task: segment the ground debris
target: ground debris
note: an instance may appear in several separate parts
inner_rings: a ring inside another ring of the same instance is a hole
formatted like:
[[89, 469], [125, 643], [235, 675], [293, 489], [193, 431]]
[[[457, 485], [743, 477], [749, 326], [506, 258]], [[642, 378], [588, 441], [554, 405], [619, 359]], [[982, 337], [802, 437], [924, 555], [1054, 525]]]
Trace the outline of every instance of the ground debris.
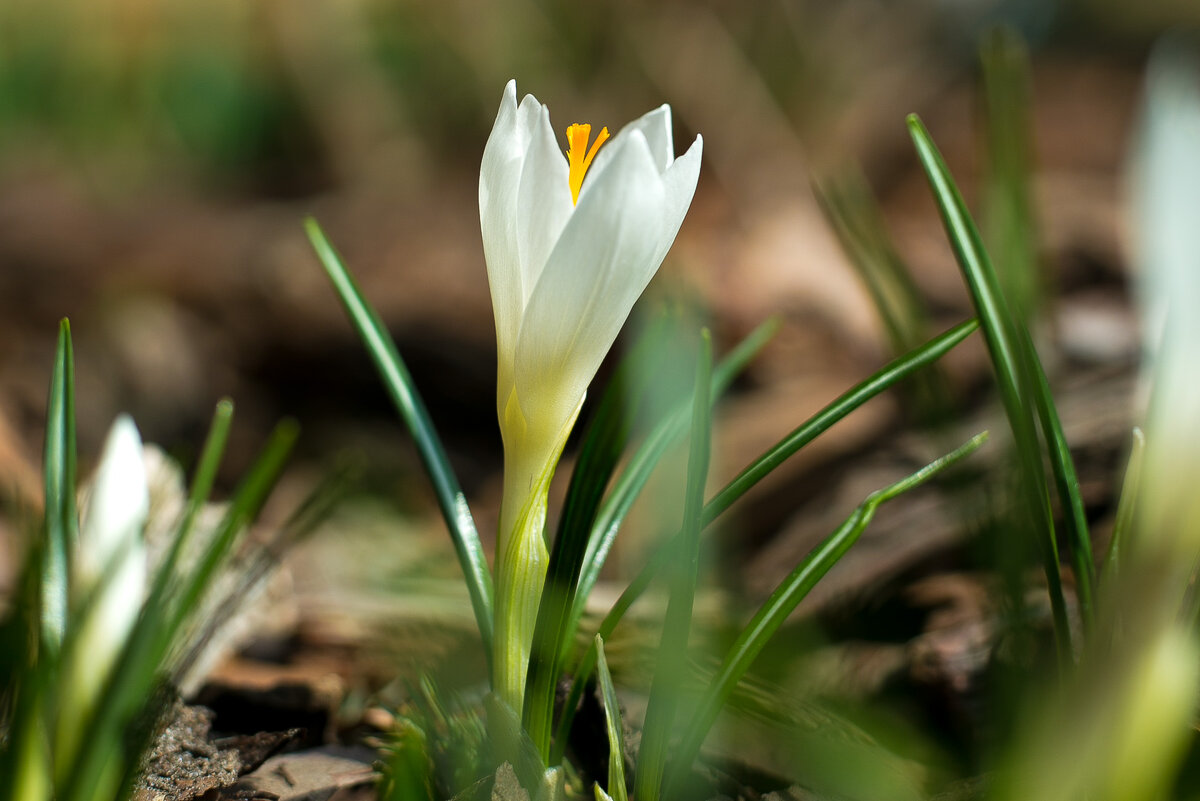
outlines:
[[270, 801], [350, 801], [354, 799], [373, 799], [378, 776], [373, 766], [376, 756], [374, 751], [360, 747], [325, 746], [319, 748], [273, 756], [256, 769], [242, 777], [235, 785], [221, 792], [221, 799], [252, 799]]
[[170, 722], [157, 739], [147, 759], [146, 768], [133, 797], [135, 801], [189, 801], [212, 791], [231, 786], [237, 779], [242, 766], [241, 760], [236, 750], [218, 748], [209, 737], [213, 716], [212, 711], [202, 707], [176, 702], [170, 718]]

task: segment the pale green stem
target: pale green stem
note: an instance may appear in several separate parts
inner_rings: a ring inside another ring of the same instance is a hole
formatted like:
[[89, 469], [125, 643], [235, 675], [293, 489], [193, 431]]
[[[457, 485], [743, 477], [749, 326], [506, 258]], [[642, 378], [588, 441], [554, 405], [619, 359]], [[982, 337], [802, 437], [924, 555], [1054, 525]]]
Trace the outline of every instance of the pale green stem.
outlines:
[[567, 439], [582, 406], [582, 399], [568, 419], [547, 435], [545, 428], [528, 424], [513, 390], [500, 417], [505, 449], [504, 486], [500, 515], [495, 573], [496, 584], [492, 687], [494, 692], [520, 719], [533, 637], [549, 559], [544, 533], [550, 483]]
[[10, 746], [19, 749], [16, 764], [17, 775], [11, 778], [13, 794], [10, 798], [34, 801], [47, 801], [53, 797], [50, 777], [49, 756], [46, 752], [46, 746], [40, 726], [35, 719], [31, 718], [24, 721], [24, 731], [15, 734]]
[[[504, 495], [501, 512], [501, 531], [508, 531], [497, 553], [493, 689], [501, 700], [518, 712], [523, 708], [523, 697], [535, 623], [549, 559], [549, 554], [543, 534], [547, 508], [549, 484], [555, 467], [552, 461], [530, 487], [521, 470], [515, 476], [506, 469]], [[507, 510], [518, 504], [520, 511], [512, 520]]]

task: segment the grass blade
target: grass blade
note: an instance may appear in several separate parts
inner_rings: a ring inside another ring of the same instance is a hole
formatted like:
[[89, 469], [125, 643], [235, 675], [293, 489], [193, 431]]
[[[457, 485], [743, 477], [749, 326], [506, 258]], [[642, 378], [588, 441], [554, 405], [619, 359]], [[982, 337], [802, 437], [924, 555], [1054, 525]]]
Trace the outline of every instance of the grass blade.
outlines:
[[[590, 535], [571, 612], [568, 631], [564, 638], [562, 659], [566, 660], [585, 608], [587, 598], [594, 587], [624, 519], [665, 452], [686, 427], [690, 410], [684, 405], [658, 424], [638, 449], [618, 478], [597, 514]], [[711, 398], [719, 398], [736, 377], [778, 331], [781, 322], [773, 317], [759, 326], [719, 363], [713, 372]]]
[[0, 729], [5, 733], [0, 739], [0, 795], [1, 801], [23, 801], [28, 798], [48, 798], [52, 796], [49, 739], [44, 729], [43, 713], [48, 681], [54, 674], [59, 655], [37, 646], [42, 634], [41, 608], [44, 559], [41, 553], [45, 544], [34, 542], [27, 548], [10, 603], [14, 603], [0, 622]]
[[606, 723], [606, 731], [609, 748], [609, 767], [606, 794], [612, 801], [628, 801], [624, 765], [625, 748], [619, 706], [615, 689], [605, 656], [602, 639], [598, 635], [593, 639], [597, 657], [598, 681], [603, 701]]
[[176, 572], [180, 558], [191, 535], [197, 515], [209, 499], [230, 432], [235, 405], [228, 399], [223, 399], [217, 404], [188, 495], [187, 505], [168, 554], [158, 572], [154, 587], [150, 593], [148, 605], [151, 610], [163, 609], [169, 589], [177, 579]]
[[258, 514], [280, 474], [298, 435], [299, 428], [293, 421], [285, 421], [277, 425], [262, 452], [238, 488], [209, 548], [191, 573], [182, 578], [182, 587], [168, 635], [172, 640], [188, 614], [195, 608], [217, 571], [231, 551], [237, 537]]
[[954, 451], [943, 456], [903, 479], [870, 495], [837, 529], [809, 554], [777, 588], [744, 629], [727, 654], [720, 670], [693, 715], [675, 752], [668, 778], [667, 796], [673, 795], [698, 754], [700, 748], [722, 707], [762, 649], [804, 597], [857, 540], [870, 522], [880, 505], [918, 486], [974, 451], [986, 441], [988, 433], [982, 432]]
[[1016, 447], [1022, 496], [1016, 505], [1035, 534], [1047, 580], [1060, 663], [1064, 665], [1072, 662], [1070, 634], [1060, 572], [1060, 566], [1039, 440], [1032, 412], [1037, 402], [1022, 366], [1022, 345], [997, 278], [974, 223], [941, 155], [924, 126], [915, 114], [908, 117], [909, 130], [937, 203], [947, 233], [979, 318], [993, 366], [999, 391]]
[[433, 487], [465, 577], [484, 651], [490, 664], [493, 624], [493, 587], [487, 561], [467, 502], [419, 394], [389, 332], [363, 297], [357, 285], [317, 222], [309, 217], [305, 222], [307, 235], [377, 369], [392, 400], [411, 433]]
[[[795, 453], [867, 401], [941, 357], [975, 331], [979, 324], [969, 319], [932, 340], [920, 349], [895, 360], [833, 401], [783, 438], [774, 446], [745, 468], [713, 497], [705, 506], [702, 518], [706, 526], [731, 506], [740, 497]], [[663, 547], [653, 556], [621, 595], [599, 629], [602, 637], [609, 637], [620, 618], [647, 587], [650, 581], [666, 563], [670, 554], [669, 547]]]
[[987, 145], [984, 190], [984, 229], [1000, 283], [1018, 321], [1027, 322], [1041, 302], [1038, 272], [1036, 225], [1030, 182], [1032, 171], [1031, 77], [1026, 49], [1015, 31], [1002, 27], [994, 30], [985, 38], [980, 52], [983, 81], [984, 119]]
[[223, 585], [220, 603], [206, 611], [205, 617], [189, 630], [186, 642], [187, 648], [171, 661], [172, 681], [178, 686], [191, 673], [196, 663], [228, 620], [235, 615], [244, 602], [269, 576], [280, 563], [286, 551], [313, 534], [335, 509], [337, 503], [344, 499], [348, 487], [357, 473], [357, 465], [352, 462], [339, 465], [321, 479], [266, 542], [257, 545], [247, 557], [239, 559], [236, 584]]
[[977, 320], [968, 320], [954, 327], [915, 350], [890, 362], [874, 374], [839, 397], [785, 437], [781, 441], [744, 469], [710, 500], [704, 509], [704, 522], [707, 526], [751, 488], [803, 447], [867, 401], [921, 369], [935, 362], [977, 329]]
[[912, 280], [910, 271], [891, 243], [878, 208], [863, 177], [856, 173], [851, 173], [818, 188], [816, 194], [825, 215], [876, 306], [895, 353], [905, 353], [924, 341], [927, 322], [919, 292]]
[[1040, 360], [1025, 327], [1042, 302], [1042, 288], [1039, 283], [1037, 232], [1030, 182], [1032, 166], [1031, 80], [1028, 54], [1017, 32], [1001, 26], [987, 36], [981, 49], [987, 153], [987, 175], [984, 184], [984, 226], [997, 277], [1014, 316], [1014, 327], [1022, 336], [1023, 367], [1028, 375], [1048, 453], [1054, 483], [1063, 510], [1067, 539], [1071, 546], [1081, 618], [1088, 627], [1094, 618], [1095, 564], [1076, 473]]
[[711, 388], [712, 350], [711, 336], [706, 329], [702, 334], [695, 386], [682, 527], [675, 553], [674, 574], [659, 647], [658, 663], [652, 682], [639, 751], [634, 794], [639, 801], [656, 801], [660, 797], [668, 745], [678, 706], [677, 680], [684, 672], [699, 566], [699, 548], [705, 487], [710, 462], [712, 411], [710, 399]]
[[1121, 563], [1136, 510], [1136, 502], [1139, 497], [1146, 437], [1142, 430], [1136, 426], [1132, 432], [1131, 450], [1128, 460], [1111, 537], [1104, 563], [1100, 580], [1101, 587], [1110, 587], [1120, 574]]
[[44, 451], [45, 527], [41, 600], [41, 635], [45, 643], [56, 650], [60, 647], [65, 633], [69, 602], [68, 595], [69, 574], [68, 557], [78, 537], [78, 520], [75, 503], [76, 481], [76, 444], [73, 352], [69, 322], [64, 318], [60, 323], [56, 353], [48, 400]]
[[1033, 393], [1040, 425], [1046, 439], [1050, 467], [1058, 497], [1063, 511], [1067, 540], [1070, 545], [1076, 580], [1076, 591], [1081, 617], [1086, 630], [1094, 621], [1096, 570], [1084, 505], [1074, 464], [1051, 393], [1047, 378], [1027, 332], [1023, 332], [1024, 359], [1025, 369], [1033, 378]]
[[[774, 446], [744, 469], [705, 505], [702, 520], [706, 527], [747, 491], [804, 446], [867, 401], [935, 361], [959, 344], [978, 328], [978, 322], [972, 319], [959, 324], [914, 351], [894, 360], [829, 404], [783, 438]], [[598, 631], [603, 638], [610, 637], [623, 616], [668, 562], [672, 554], [672, 538], [660, 546], [622, 593], [600, 624]], [[551, 765], [561, 760], [567, 733], [573, 720], [573, 714], [595, 665], [596, 652], [590, 645], [577, 665], [551, 754]]]
[[[867, 182], [860, 174], [850, 173], [817, 189], [817, 196], [822, 208], [850, 261], [868, 291], [889, 339], [893, 354], [898, 356], [920, 346], [928, 337], [928, 322], [923, 302], [908, 267], [895, 249]], [[917, 420], [923, 424], [937, 425], [952, 417], [954, 405], [945, 377], [934, 367], [912, 378], [905, 386], [905, 398], [911, 406]]]
[[433, 790], [433, 764], [429, 754], [427, 735], [423, 729], [410, 720], [397, 721], [394, 731], [390, 733], [392, 754], [387, 763], [385, 778], [380, 787], [380, 795], [387, 801], [432, 801], [435, 797]]

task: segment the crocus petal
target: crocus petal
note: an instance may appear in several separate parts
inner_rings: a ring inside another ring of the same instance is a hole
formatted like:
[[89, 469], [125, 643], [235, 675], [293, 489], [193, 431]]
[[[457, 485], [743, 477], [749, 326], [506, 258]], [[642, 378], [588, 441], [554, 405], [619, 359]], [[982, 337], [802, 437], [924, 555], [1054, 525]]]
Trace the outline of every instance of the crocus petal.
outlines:
[[665, 104], [624, 125], [609, 145], [599, 151], [589, 171], [589, 178], [599, 176], [604, 170], [617, 150], [620, 142], [635, 131], [640, 131], [646, 140], [658, 171], [661, 175], [674, 161], [674, 150], [670, 107]]
[[520, 182], [532, 133], [542, 112], [542, 106], [529, 95], [517, 106], [515, 81], [510, 81], [505, 88], [498, 114], [484, 151], [480, 174], [479, 197], [482, 238], [494, 311], [502, 375], [511, 373], [511, 365], [525, 297], [518, 236], [517, 215]]
[[556, 438], [563, 422], [572, 414], [633, 306], [658, 268], [654, 256], [661, 244], [664, 189], [645, 138], [638, 130], [623, 139], [609, 166], [593, 180], [591, 188], [579, 201], [543, 271], [527, 307], [518, 340], [515, 377], [517, 396], [528, 422], [546, 437]]
[[[144, 602], [147, 569], [143, 531], [149, 508], [149, 495], [140, 437], [131, 419], [123, 414], [111, 426], [91, 490], [73, 559], [70, 591], [73, 606], [84, 614], [72, 624], [76, 643], [62, 669], [60, 698], [70, 714], [86, 720], [105, 687], [117, 659], [135, 625]], [[83, 732], [77, 725], [59, 726], [55, 739], [56, 757], [71, 765]]]
[[693, 199], [698, 180], [702, 157], [703, 139], [698, 135], [685, 154], [672, 162], [663, 175], [665, 198], [662, 226], [662, 237], [654, 260], [656, 264], [660, 264], [673, 243]]
[[516, 207], [517, 239], [522, 276], [522, 308], [526, 307], [544, 267], [574, 209], [568, 177], [569, 169], [551, 125], [548, 110], [542, 107], [531, 132], [520, 181]]
[[147, 555], [139, 534], [138, 539], [129, 542], [110, 568], [112, 574], [105, 579], [101, 590], [83, 623], [80, 635], [80, 653], [87, 654], [87, 667], [79, 681], [83, 682], [85, 691], [101, 685], [124, 645], [140, 613], [146, 591]]
[[92, 487], [78, 542], [73, 589], [76, 598], [87, 593], [131, 542], [140, 542], [149, 507], [149, 497], [140, 436], [133, 422], [128, 416], [121, 415], [110, 429]]

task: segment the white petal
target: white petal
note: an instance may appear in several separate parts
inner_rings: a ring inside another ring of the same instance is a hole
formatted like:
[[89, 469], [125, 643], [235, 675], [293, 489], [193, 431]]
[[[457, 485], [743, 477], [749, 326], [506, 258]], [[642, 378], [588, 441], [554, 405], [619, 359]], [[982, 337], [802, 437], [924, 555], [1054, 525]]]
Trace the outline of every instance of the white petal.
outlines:
[[528, 118], [537, 111], [536, 99], [528, 98], [517, 107], [515, 81], [510, 81], [505, 88], [496, 120], [484, 150], [480, 173], [479, 196], [481, 231], [496, 324], [497, 339], [501, 362], [511, 364], [523, 303], [516, 220], [519, 183], [529, 139]]
[[620, 141], [608, 168], [595, 179], [589, 192], [582, 194], [534, 290], [524, 318], [518, 341], [515, 378], [518, 398], [535, 439], [554, 439], [579, 402], [634, 304], [660, 265], [654, 258], [663, 237], [665, 191], [646, 140], [639, 130]]
[[133, 421], [123, 414], [114, 423], [110, 430], [92, 488], [78, 543], [75, 589], [77, 593], [86, 593], [121, 552], [140, 542], [149, 507], [149, 497], [140, 436]]
[[574, 207], [569, 184], [569, 168], [551, 125], [548, 110], [542, 107], [532, 130], [520, 180], [517, 205], [517, 237], [523, 294], [521, 308], [525, 308], [541, 273]]
[[664, 104], [624, 126], [607, 146], [602, 146], [595, 158], [588, 172], [588, 179], [585, 184], [606, 169], [622, 140], [635, 131], [640, 131], [645, 138], [659, 173], [664, 173], [674, 160], [674, 151], [672, 133], [671, 113], [669, 105]]
[[660, 263], [672, 245], [692, 201], [697, 184], [702, 160], [703, 140], [698, 136], [686, 153], [672, 163], [663, 176], [665, 195], [662, 236], [655, 258]]
[[115, 660], [133, 628], [143, 606], [146, 587], [146, 554], [144, 546], [139, 542], [130, 544], [113, 569], [113, 573], [97, 598], [85, 629], [84, 653], [88, 653], [91, 671], [102, 676]]
[[[64, 667], [62, 691], [62, 700], [74, 714], [85, 716], [93, 709], [136, 622], [144, 602], [146, 578], [146, 552], [141, 542], [132, 542], [122, 553], [117, 562], [110, 567], [112, 573], [78, 624], [76, 645]], [[73, 741], [78, 731], [77, 727], [60, 727], [57, 747], [60, 753], [71, 753], [77, 744]]]

